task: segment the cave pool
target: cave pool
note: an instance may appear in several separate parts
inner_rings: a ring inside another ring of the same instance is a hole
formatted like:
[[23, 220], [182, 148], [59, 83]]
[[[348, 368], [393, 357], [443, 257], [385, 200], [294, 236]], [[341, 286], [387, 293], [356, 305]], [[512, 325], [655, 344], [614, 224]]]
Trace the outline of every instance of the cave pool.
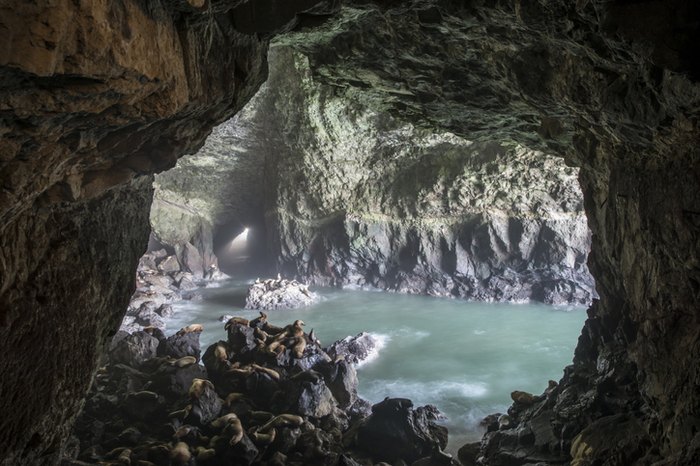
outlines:
[[[478, 423], [485, 415], [505, 411], [510, 404], [510, 391], [521, 390], [541, 395], [549, 379], [560, 380], [564, 367], [570, 363], [586, 314], [583, 307], [471, 302], [461, 300], [375, 291], [346, 290], [311, 287], [323, 297], [321, 302], [308, 308], [268, 312], [270, 322], [281, 327], [301, 318], [306, 324], [306, 331], [314, 330], [324, 347], [344, 337], [366, 331], [380, 338], [383, 344], [379, 351], [358, 367], [359, 395], [372, 403], [391, 397], [411, 398], [416, 406], [434, 403], [447, 417], [442, 423], [450, 429], [448, 451], [454, 454], [465, 442], [478, 441], [485, 431]], [[242, 310], [248, 284], [253, 280], [231, 280], [216, 283], [202, 291], [200, 299], [174, 303], [175, 315], [167, 322], [169, 334], [190, 323], [202, 323], [205, 329], [201, 336], [202, 352], [215, 341], [227, 339], [223, 324], [218, 320], [221, 315], [228, 314], [249, 318], [257, 317], [258, 311]]]

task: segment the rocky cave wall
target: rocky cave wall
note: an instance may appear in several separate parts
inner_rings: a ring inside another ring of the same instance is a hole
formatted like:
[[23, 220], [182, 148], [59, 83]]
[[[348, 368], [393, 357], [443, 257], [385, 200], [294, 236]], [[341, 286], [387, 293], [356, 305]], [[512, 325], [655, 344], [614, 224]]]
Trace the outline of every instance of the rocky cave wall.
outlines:
[[[267, 38], [252, 33], [260, 31], [266, 34], [294, 26], [296, 13], [319, 2], [288, 1], [285, 9], [272, 16], [268, 8], [253, 9], [246, 1], [199, 2], [122, 0], [114, 2], [35, 1], [2, 2], [0, 8], [0, 244], [0, 369], [2, 373], [0, 439], [3, 465], [55, 463], [91, 381], [105, 342], [116, 331], [134, 287], [134, 269], [148, 241], [148, 215], [152, 194], [152, 173], [171, 167], [180, 155], [197, 150], [213, 126], [231, 117], [255, 92], [266, 77]], [[238, 30], [240, 18], [246, 18], [247, 35]]]
[[[601, 297], [591, 308], [571, 366], [553, 394], [517, 416], [517, 427], [488, 434], [479, 451], [492, 464], [522, 464], [539, 460], [556, 463], [607, 459], [620, 465], [665, 458], [665, 464], [696, 464], [700, 450], [699, 316], [700, 170], [697, 65], [692, 59], [698, 38], [698, 4], [690, 1], [558, 1], [545, 2], [479, 1], [465, 3], [429, 1], [378, 7], [363, 3], [345, 12], [338, 22], [315, 23], [322, 48], [310, 37], [306, 51], [315, 81], [342, 88], [362, 88], [366, 99], [374, 96], [389, 113], [420, 128], [440, 129], [471, 141], [512, 141], [528, 149], [562, 156], [579, 171], [593, 243], [589, 262]], [[203, 15], [184, 1], [79, 3], [63, 0], [49, 5], [39, 1], [5, 3], [0, 9], [0, 30], [6, 39], [0, 47], [0, 150], [0, 286], [2, 387], [0, 433], [4, 464], [51, 464], [57, 457], [109, 334], [115, 330], [132, 291], [135, 262], [146, 245], [150, 173], [172, 166], [178, 156], [197, 149], [211, 127], [234, 114], [264, 80], [267, 41], [238, 33], [236, 27], [268, 33], [285, 26], [295, 13], [252, 8], [250, 2], [216, 1]]]
[[151, 218], [155, 234], [171, 245], [196, 237], [203, 223], [208, 231], [230, 219], [251, 220], [264, 209], [269, 252], [282, 274], [324, 285], [349, 285], [486, 300], [535, 300], [547, 302], [589, 304], [595, 292], [586, 264], [590, 241], [576, 169], [565, 165], [563, 160], [513, 143], [502, 145], [496, 141], [474, 142], [440, 130], [417, 127], [376, 108], [380, 102], [364, 100], [362, 88], [339, 88], [315, 82], [308, 58], [293, 46], [294, 38], [279, 41], [269, 50], [269, 80], [238, 115], [218, 128], [196, 155], [180, 159], [176, 168], [158, 176]]
[[[580, 179], [593, 240], [589, 262], [601, 298], [591, 307], [573, 362], [556, 390], [529, 410], [514, 411], [515, 427], [487, 434], [479, 452], [491, 464], [562, 463], [572, 459], [582, 462], [607, 459], [621, 465], [667, 458], [670, 463], [694, 464], [700, 445], [697, 421], [700, 408], [697, 355], [700, 342], [696, 301], [699, 291], [698, 251], [700, 199], [698, 137], [699, 88], [687, 53], [699, 27], [689, 19], [698, 7], [684, 2], [643, 2], [640, 8], [606, 2], [514, 2], [473, 2], [461, 7], [450, 2], [420, 2], [383, 9], [364, 6], [345, 10], [339, 19], [296, 39], [295, 44], [308, 56], [314, 80], [343, 89], [361, 88], [364, 100], [374, 100], [391, 114], [424, 128], [441, 128], [471, 141], [511, 141], [533, 150], [556, 154], [580, 169]], [[640, 42], [625, 42], [630, 24], [647, 24]], [[672, 43], [686, 46], [671, 50], [655, 43], [668, 31], [676, 31]], [[647, 15], [656, 10], [655, 23]]]

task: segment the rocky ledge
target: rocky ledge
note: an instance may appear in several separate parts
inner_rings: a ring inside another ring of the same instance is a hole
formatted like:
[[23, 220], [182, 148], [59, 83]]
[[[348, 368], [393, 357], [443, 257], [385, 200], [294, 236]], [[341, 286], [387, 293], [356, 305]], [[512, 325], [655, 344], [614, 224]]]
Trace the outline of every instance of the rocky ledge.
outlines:
[[170, 254], [164, 249], [148, 252], [142, 256], [139, 262], [136, 275], [136, 282], [137, 288], [132, 296], [125, 316], [121, 323], [120, 330], [132, 332], [148, 327], [154, 327], [165, 330], [165, 319], [173, 314], [172, 302], [184, 299], [192, 299], [196, 297], [200, 288], [206, 286], [208, 282], [228, 278], [213, 264], [205, 269], [198, 251], [193, 247], [189, 248], [184, 247], [179, 259], [177, 254]]
[[189, 465], [253, 464], [268, 465], [373, 465], [382, 460], [404, 465], [451, 464], [452, 458], [441, 451], [447, 444], [447, 429], [434, 423], [439, 414], [433, 406], [417, 407], [408, 399], [387, 399], [373, 406], [357, 396], [357, 374], [352, 360], [362, 360], [363, 354], [352, 354], [346, 344], [344, 352], [336, 350], [333, 358], [322, 348], [312, 332], [305, 334], [301, 320], [281, 328], [271, 325], [262, 312], [260, 317], [251, 321], [238, 317], [231, 318], [226, 324], [227, 338], [212, 345], [201, 355], [199, 340], [203, 327], [195, 323], [166, 338], [162, 331], [153, 327], [130, 334], [121, 331], [112, 342], [107, 365], [100, 369], [66, 452], [63, 464], [69, 466], [90, 464]]
[[307, 285], [294, 280], [283, 279], [279, 274], [276, 279], [266, 279], [264, 280], [256, 279], [255, 283], [250, 286], [247, 294], [245, 308], [250, 309], [270, 310], [283, 309], [293, 309], [310, 305], [320, 300], [319, 295], [310, 291]]

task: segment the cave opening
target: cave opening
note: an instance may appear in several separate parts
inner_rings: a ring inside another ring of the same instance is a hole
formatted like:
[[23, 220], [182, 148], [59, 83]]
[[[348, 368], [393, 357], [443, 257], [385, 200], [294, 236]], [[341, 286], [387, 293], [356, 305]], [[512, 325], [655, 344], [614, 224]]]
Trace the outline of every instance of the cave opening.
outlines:
[[[408, 326], [410, 345], [397, 352], [403, 359], [382, 369], [383, 374], [412, 363], [435, 382], [451, 371], [422, 344], [447, 356], [480, 355], [490, 341], [471, 347], [464, 341], [497, 330], [460, 322], [438, 306], [464, 302], [430, 295], [484, 299], [592, 300], [573, 356], [562, 377], [543, 388], [543, 376], [525, 366], [541, 382], [531, 393], [516, 391], [504, 416], [488, 418], [482, 442], [466, 444], [456, 455], [464, 464], [697, 464], [699, 451], [698, 320], [700, 173], [697, 65], [698, 3], [686, 0], [608, 1], [390, 2], [291, 0], [278, 10], [278, 2], [174, 0], [120, 2], [20, 2], [0, 9], [0, 109], [0, 352], [1, 464], [127, 464], [300, 464], [449, 463], [437, 411], [397, 397], [352, 409], [354, 377], [381, 366], [382, 357], [359, 368], [341, 347], [312, 373], [295, 354], [323, 355], [333, 318], [324, 329], [307, 311], [291, 311], [281, 322], [243, 309], [229, 322], [203, 322], [213, 335], [191, 320], [197, 309], [217, 302], [228, 310], [242, 294], [218, 285], [226, 272], [254, 257], [267, 263], [262, 285], [295, 279], [318, 285], [298, 288], [300, 298], [334, 285], [395, 291], [390, 294], [328, 288], [327, 303], [353, 295], [370, 297], [344, 308], [345, 328], [380, 319], [353, 314], [385, 299], [405, 301], [388, 326], [400, 333], [409, 319], [441, 325], [435, 330]], [[263, 115], [290, 116], [296, 107], [310, 112], [255, 128], [264, 138], [231, 135], [243, 141], [262, 141], [272, 157], [242, 158], [239, 182], [201, 175], [222, 162], [213, 157], [183, 158], [181, 168], [194, 176], [157, 178], [153, 197], [153, 175], [174, 166], [178, 157], [198, 150], [211, 128], [242, 112], [268, 74], [266, 58], [271, 38], [279, 34], [271, 50], [286, 64], [280, 82], [300, 81], [302, 91], [261, 110]], [[536, 189], [565, 160], [564, 176], [578, 177], [593, 246], [590, 254], [528, 243], [523, 237], [554, 243], [572, 205], [566, 191]], [[471, 373], [470, 385], [452, 384], [451, 399], [477, 398], [490, 386], [519, 386], [520, 353], [545, 351], [516, 340], [549, 315], [521, 322], [491, 313], [487, 321], [516, 325], [515, 333], [499, 337], [516, 341], [521, 349], [500, 355], [509, 370], [484, 382]], [[492, 216], [510, 199], [481, 178], [496, 175], [527, 187], [505, 215]], [[262, 244], [220, 263], [216, 253], [247, 229]], [[558, 212], [538, 230], [521, 207], [544, 193], [537, 215]], [[134, 287], [134, 269], [147, 241], [149, 208], [153, 225], [150, 252], [138, 265], [136, 286], [140, 291], [121, 320]], [[588, 262], [599, 297], [582, 284], [570, 266]], [[389, 434], [407, 423], [428, 428], [407, 443]], [[486, 209], [467, 217], [453, 208], [481, 195]], [[238, 357], [259, 338], [273, 354]], [[509, 172], [502, 157], [521, 161], [528, 169]], [[394, 377], [397, 396], [417, 384]], [[380, 353], [387, 357], [400, 338], [389, 337]], [[521, 266], [533, 262], [559, 261], [554, 268]], [[235, 186], [246, 186], [210, 204], [211, 199]], [[422, 385], [431, 398], [445, 387]], [[529, 258], [519, 262], [509, 256], [516, 250]], [[308, 122], [322, 132], [305, 132]], [[376, 385], [386, 395], [387, 380]]]
[[[369, 361], [358, 361], [358, 379], [349, 399], [377, 404], [386, 397], [412, 399], [416, 404], [433, 406], [450, 433], [450, 442], [441, 447], [454, 456], [464, 443], [477, 441], [498, 417], [507, 411], [513, 389], [539, 393], [569, 364], [585, 316], [584, 309], [597, 295], [586, 264], [591, 242], [577, 170], [556, 157], [511, 141], [472, 141], [437, 127], [422, 127], [381, 109], [353, 86], [340, 92], [319, 79], [309, 82], [309, 56], [284, 39], [273, 43], [268, 54], [269, 79], [237, 115], [215, 129], [198, 153], [181, 158], [175, 168], [157, 175], [151, 218], [153, 244], [140, 264], [139, 277], [149, 289], [164, 276], [193, 275], [168, 301], [166, 314], [146, 303], [143, 291], [138, 289], [122, 328], [132, 332], [155, 325], [169, 335], [196, 322], [206, 328], [198, 339], [203, 350], [228, 335], [220, 329], [229, 318], [255, 320], [258, 310], [249, 300], [255, 287], [279, 277], [285, 282], [307, 284], [323, 301], [295, 302], [278, 293], [279, 303], [257, 302], [276, 326], [298, 318], [312, 324], [317, 336], [337, 342], [359, 335]], [[295, 407], [314, 417], [326, 417], [325, 407]], [[178, 272], [161, 267], [168, 260], [181, 266]], [[425, 309], [441, 318], [426, 323]], [[186, 251], [198, 250], [194, 264]], [[463, 349], [448, 357], [456, 343]], [[418, 350], [422, 358], [403, 354]], [[379, 296], [377, 290], [398, 292]], [[310, 403], [323, 403], [319, 394]]]

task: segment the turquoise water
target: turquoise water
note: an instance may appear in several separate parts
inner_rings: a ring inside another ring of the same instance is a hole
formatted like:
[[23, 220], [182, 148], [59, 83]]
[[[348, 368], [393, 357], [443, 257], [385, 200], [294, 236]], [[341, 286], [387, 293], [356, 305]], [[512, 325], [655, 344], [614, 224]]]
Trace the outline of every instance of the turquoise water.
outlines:
[[[269, 311], [269, 321], [281, 327], [299, 318], [305, 321], [307, 331], [313, 328], [324, 346], [344, 337], [366, 331], [378, 336], [384, 344], [372, 360], [359, 366], [360, 395], [374, 404], [387, 396], [410, 398], [417, 405], [434, 404], [448, 417], [443, 422], [450, 430], [450, 443], [448, 449], [453, 452], [466, 442], [478, 440], [484, 432], [478, 422], [488, 414], [505, 411], [510, 403], [510, 392], [516, 389], [541, 394], [549, 379], [560, 380], [564, 366], [570, 364], [577, 339], [586, 316], [585, 308], [557, 307], [539, 304], [504, 304], [467, 302], [458, 300], [381, 292], [320, 289], [323, 301], [309, 308], [290, 311]], [[224, 313], [253, 318], [258, 312], [242, 310], [247, 284], [240, 281], [229, 281], [204, 291], [201, 300], [175, 304], [176, 314], [168, 324], [168, 334], [190, 323], [201, 323], [206, 327], [201, 338], [203, 348], [220, 339], [227, 339], [222, 325], [217, 319]]]

